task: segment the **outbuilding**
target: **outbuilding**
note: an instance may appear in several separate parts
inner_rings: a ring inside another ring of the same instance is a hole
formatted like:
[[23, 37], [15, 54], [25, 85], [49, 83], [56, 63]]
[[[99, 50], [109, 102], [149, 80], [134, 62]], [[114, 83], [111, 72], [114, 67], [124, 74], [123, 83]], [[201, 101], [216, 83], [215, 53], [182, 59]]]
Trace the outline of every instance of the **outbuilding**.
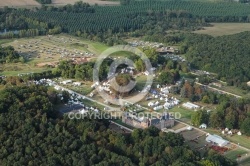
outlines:
[[206, 141], [212, 143], [214, 143], [221, 147], [225, 146], [230, 142], [217, 135], [209, 135], [206, 137]]

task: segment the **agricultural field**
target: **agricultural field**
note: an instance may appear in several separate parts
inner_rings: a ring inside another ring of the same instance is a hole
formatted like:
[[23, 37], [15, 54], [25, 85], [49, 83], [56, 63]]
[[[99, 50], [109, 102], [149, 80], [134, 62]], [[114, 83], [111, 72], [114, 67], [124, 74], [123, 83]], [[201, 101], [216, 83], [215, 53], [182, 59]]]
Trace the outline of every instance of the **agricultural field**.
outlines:
[[34, 72], [41, 72], [57, 65], [59, 61], [64, 60], [72, 60], [76, 63], [82, 63], [93, 59], [103, 51], [109, 47], [97, 42], [93, 42], [81, 39], [67, 35], [58, 35], [54, 36], [44, 36], [32, 38], [25, 38], [13, 40], [1, 40], [1, 44], [3, 47], [8, 46], [13, 46], [18, 53], [24, 57], [25, 61], [24, 63], [14, 63], [4, 64], [1, 66], [1, 70], [4, 70], [3, 75], [16, 75], [21, 72], [23, 73]]
[[[118, 1], [110, 1], [106, 0], [108, 1], [98, 0], [80, 0], [85, 3], [89, 3], [91, 5], [97, 4], [100, 5], [118, 5], [121, 3]], [[75, 4], [73, 3], [80, 1], [78, 0], [52, 0], [52, 4], [55, 5], [60, 5]]]
[[40, 6], [40, 4], [35, 0], [1, 0], [0, 3], [0, 8], [5, 6], [12, 7], [31, 7]]
[[230, 35], [246, 31], [250, 31], [250, 23], [211, 23], [212, 26], [210, 27], [205, 27], [203, 28], [205, 29], [196, 31], [193, 33], [203, 34], [207, 34], [215, 37], [217, 36]]

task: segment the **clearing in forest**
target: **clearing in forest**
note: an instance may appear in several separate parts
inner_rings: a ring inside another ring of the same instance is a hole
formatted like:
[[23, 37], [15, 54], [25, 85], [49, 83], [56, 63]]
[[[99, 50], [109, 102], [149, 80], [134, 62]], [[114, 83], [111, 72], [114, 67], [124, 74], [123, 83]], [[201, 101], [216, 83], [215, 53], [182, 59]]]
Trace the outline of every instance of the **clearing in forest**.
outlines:
[[204, 27], [204, 29], [202, 30], [198, 30], [193, 33], [203, 34], [207, 34], [213, 36], [218, 36], [229, 35], [238, 33], [246, 31], [250, 31], [250, 23], [211, 23], [212, 26], [210, 27]]

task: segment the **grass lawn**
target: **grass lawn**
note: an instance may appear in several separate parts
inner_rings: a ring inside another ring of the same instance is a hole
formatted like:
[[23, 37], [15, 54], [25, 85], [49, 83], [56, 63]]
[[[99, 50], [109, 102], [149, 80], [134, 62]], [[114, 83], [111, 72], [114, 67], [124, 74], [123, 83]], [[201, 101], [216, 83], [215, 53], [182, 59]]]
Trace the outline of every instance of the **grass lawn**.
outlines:
[[193, 32], [195, 33], [202, 34], [206, 34], [211, 35], [216, 37], [217, 36], [230, 35], [246, 31], [250, 31], [250, 23], [211, 23], [212, 27], [205, 27], [204, 30], [200, 30]]
[[18, 64], [18, 63], [16, 64], [12, 64], [8, 65], [8, 68], [5, 68], [5, 65], [2, 72], [0, 72], [0, 75], [11, 76], [16, 76], [21, 73], [31, 73], [29, 72], [39, 73], [45, 71], [50, 70], [52, 69], [46, 68], [31, 67], [28, 65]]
[[249, 166], [250, 160], [250, 154], [248, 154], [249, 157], [243, 160], [241, 160], [243, 161], [239, 163], [239, 166]]
[[83, 84], [80, 86], [67, 85], [66, 87], [73, 90], [73, 91], [77, 91], [75, 92], [82, 94], [83, 95], [87, 95], [94, 89], [91, 88], [91, 84], [87, 83], [85, 84]]
[[248, 152], [240, 148], [236, 148], [236, 149], [231, 150], [225, 153], [225, 156], [230, 159], [232, 160], [236, 160], [238, 155], [242, 155], [247, 153]]
[[116, 52], [110, 55], [112, 57], [126, 57], [130, 59], [130, 57], [135, 56], [137, 56], [133, 54], [133, 53], [125, 51], [119, 51], [117, 52]]
[[212, 86], [215, 88], [226, 91], [230, 93], [231, 93], [242, 96], [246, 94], [246, 91], [243, 90], [234, 86], [224, 86], [220, 87]]
[[139, 75], [136, 79], [136, 83], [137, 81], [135, 88], [140, 91], [144, 88], [145, 85], [147, 80], [147, 76], [143, 75], [140, 76]]
[[[168, 111], [172, 113], [178, 113], [176, 112], [180, 113], [181, 117], [180, 116], [180, 120], [187, 123], [191, 123], [191, 117], [194, 112], [194, 111], [182, 108], [182, 107], [174, 106], [176, 107], [174, 107]], [[177, 114], [176, 114], [177, 116], [179, 115]]]
[[86, 99], [83, 99], [82, 101], [84, 105], [88, 106], [89, 107], [96, 107], [101, 111], [105, 110], [104, 109], [104, 106], [103, 106], [99, 104]]
[[1, 39], [0, 41], [0, 45], [12, 42], [14, 39]]

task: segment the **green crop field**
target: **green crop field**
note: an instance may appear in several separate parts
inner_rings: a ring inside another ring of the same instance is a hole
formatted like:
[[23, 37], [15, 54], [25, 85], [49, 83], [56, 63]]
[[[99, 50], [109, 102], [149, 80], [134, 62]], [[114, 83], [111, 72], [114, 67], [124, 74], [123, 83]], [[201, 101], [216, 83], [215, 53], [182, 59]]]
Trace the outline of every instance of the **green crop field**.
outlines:
[[229, 35], [246, 31], [250, 31], [250, 23], [214, 23], [210, 24], [213, 26], [209, 27], [205, 27], [204, 30], [200, 30], [193, 32], [195, 33], [202, 34], [206, 34], [214, 36], [218, 36]]

